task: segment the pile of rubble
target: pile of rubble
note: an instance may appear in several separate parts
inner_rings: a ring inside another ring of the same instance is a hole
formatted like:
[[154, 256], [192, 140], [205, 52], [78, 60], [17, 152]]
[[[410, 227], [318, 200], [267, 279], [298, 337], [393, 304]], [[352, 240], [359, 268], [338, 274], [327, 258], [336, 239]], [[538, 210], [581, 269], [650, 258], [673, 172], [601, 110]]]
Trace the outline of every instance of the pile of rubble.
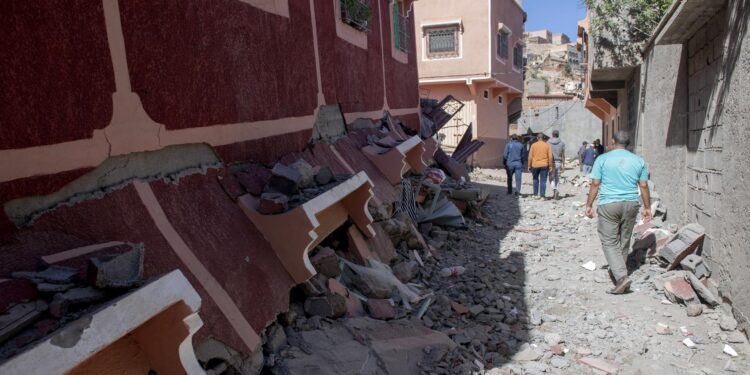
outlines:
[[312, 166], [305, 160], [301, 158], [288, 165], [278, 162], [271, 168], [258, 164], [243, 164], [232, 166], [232, 174], [243, 190], [260, 199], [258, 209], [261, 214], [279, 214], [299, 206], [336, 186], [351, 176], [347, 175], [335, 175], [328, 166]]
[[94, 308], [141, 285], [143, 281], [143, 265], [144, 247], [139, 244], [122, 244], [115, 247], [121, 252], [89, 257], [86, 267], [76, 267], [45, 263], [39, 271], [20, 271], [12, 273], [12, 279], [0, 280], [0, 360], [10, 357], [62, 326], [77, 319]]

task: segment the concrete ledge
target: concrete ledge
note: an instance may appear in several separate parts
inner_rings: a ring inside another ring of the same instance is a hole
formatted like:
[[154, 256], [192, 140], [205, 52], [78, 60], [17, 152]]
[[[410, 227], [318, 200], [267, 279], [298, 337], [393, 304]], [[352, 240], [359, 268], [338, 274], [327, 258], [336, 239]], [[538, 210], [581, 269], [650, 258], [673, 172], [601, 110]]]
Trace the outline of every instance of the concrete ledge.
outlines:
[[373, 145], [366, 146], [361, 150], [365, 155], [378, 169], [387, 179], [393, 185], [400, 183], [404, 174], [411, 169], [418, 173], [422, 173], [426, 167], [422, 157], [425, 151], [425, 146], [421, 139], [417, 136], [409, 138], [392, 148], [388, 149]]
[[192, 336], [203, 324], [197, 313], [201, 303], [200, 297], [180, 271], [176, 270], [143, 287], [130, 293], [99, 310], [70, 323], [30, 349], [12, 358], [0, 367], [0, 374], [60, 374], [123, 373], [137, 369], [154, 370], [158, 373], [177, 373], [200, 374], [204, 373], [195, 356], [192, 345]]
[[262, 215], [258, 211], [259, 200], [248, 193], [238, 198], [238, 203], [247, 216], [260, 231], [271, 245], [280, 260], [295, 282], [302, 283], [317, 274], [308, 257], [308, 252], [326, 237], [350, 218], [366, 237], [371, 238], [376, 234], [371, 226], [373, 220], [366, 206], [373, 196], [372, 183], [365, 172], [359, 172], [354, 176], [315, 198], [294, 209], [278, 215]]

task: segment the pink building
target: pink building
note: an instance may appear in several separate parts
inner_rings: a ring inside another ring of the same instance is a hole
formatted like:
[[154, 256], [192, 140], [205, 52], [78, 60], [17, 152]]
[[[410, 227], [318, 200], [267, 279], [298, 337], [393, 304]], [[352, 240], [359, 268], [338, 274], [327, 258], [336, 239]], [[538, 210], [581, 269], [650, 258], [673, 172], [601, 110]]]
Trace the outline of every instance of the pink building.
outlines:
[[446, 0], [423, 0], [414, 3], [416, 44], [420, 89], [431, 98], [439, 99], [447, 95], [452, 95], [466, 104], [454, 119], [455, 123], [446, 125], [441, 131], [442, 144], [448, 149], [456, 144], [470, 123], [474, 138], [486, 143], [470, 160], [475, 165], [496, 167], [501, 165], [503, 148], [508, 138], [509, 117], [520, 111], [520, 100], [523, 90], [523, 42], [525, 14], [520, 4], [513, 0], [493, 0], [485, 2], [474, 2], [469, 6], [462, 2]]

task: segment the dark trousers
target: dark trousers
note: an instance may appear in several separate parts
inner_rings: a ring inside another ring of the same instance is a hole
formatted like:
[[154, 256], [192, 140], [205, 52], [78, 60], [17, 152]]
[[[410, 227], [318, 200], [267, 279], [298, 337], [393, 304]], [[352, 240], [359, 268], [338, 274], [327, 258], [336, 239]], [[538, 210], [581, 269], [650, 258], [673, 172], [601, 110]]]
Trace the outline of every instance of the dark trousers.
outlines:
[[523, 165], [519, 162], [514, 162], [506, 165], [507, 185], [507, 190], [509, 194], [514, 191], [512, 190], [513, 182], [513, 178], [515, 175], [515, 192], [520, 194], [521, 189], [522, 177], [522, 173]]
[[538, 195], [544, 197], [546, 192], [546, 185], [548, 174], [548, 167], [542, 167], [540, 168], [532, 168], [531, 171], [533, 178], [533, 194]]

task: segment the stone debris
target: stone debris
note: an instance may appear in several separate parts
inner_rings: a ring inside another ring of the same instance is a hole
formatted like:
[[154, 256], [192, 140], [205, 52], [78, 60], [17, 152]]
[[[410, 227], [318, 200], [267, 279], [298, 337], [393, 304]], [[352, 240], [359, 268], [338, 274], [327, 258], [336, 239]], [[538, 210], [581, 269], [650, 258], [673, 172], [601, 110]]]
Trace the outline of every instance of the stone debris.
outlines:
[[585, 357], [580, 359], [579, 358], [579, 362], [586, 365], [604, 372], [608, 374], [615, 374], [619, 371], [619, 367], [607, 361], [600, 358], [590, 357]]
[[143, 275], [143, 271], [144, 251], [143, 246], [138, 246], [126, 252], [115, 255], [106, 255], [94, 257], [89, 259], [88, 274], [89, 283], [98, 288], [131, 288], [137, 286], [141, 283]]
[[3, 343], [39, 319], [47, 309], [47, 304], [42, 301], [38, 301], [32, 302], [18, 304], [9, 309], [6, 313], [0, 316], [0, 343]]
[[68, 284], [74, 281], [78, 275], [78, 270], [74, 268], [55, 265], [51, 265], [43, 271], [37, 272], [31, 272], [21, 271], [12, 273], [12, 277], [17, 278], [21, 278], [30, 280], [36, 284], [45, 282], [55, 284]]

